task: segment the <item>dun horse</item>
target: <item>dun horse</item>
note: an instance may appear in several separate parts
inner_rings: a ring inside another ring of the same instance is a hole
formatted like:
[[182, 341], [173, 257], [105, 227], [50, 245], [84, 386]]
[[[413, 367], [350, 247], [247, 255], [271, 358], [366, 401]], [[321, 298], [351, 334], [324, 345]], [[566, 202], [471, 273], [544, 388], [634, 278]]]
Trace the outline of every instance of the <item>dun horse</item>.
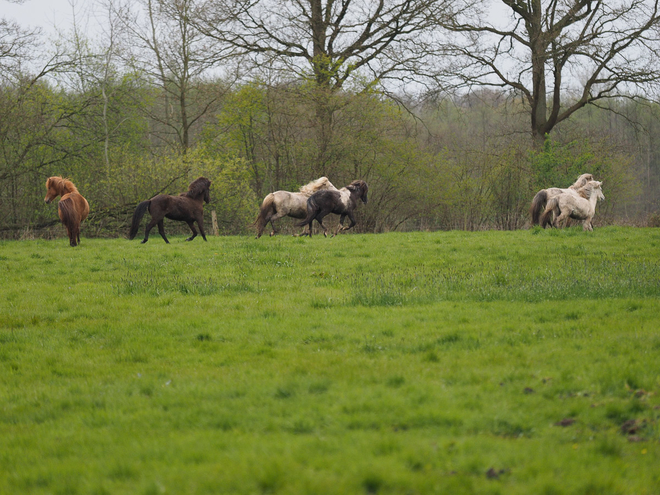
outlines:
[[271, 237], [277, 233], [274, 221], [286, 216], [301, 219], [305, 218], [307, 211], [307, 199], [315, 192], [321, 190], [337, 190], [331, 182], [325, 177], [321, 177], [301, 187], [299, 192], [278, 191], [268, 194], [263, 201], [257, 218], [254, 223], [257, 229], [257, 233], [256, 238], [261, 237], [264, 229], [270, 221], [272, 228]]
[[[541, 224], [544, 228], [550, 223], [557, 227], [565, 226], [569, 218], [581, 220], [583, 224], [583, 230], [593, 231], [591, 221], [595, 214], [596, 201], [605, 199], [601, 187], [603, 182], [595, 181], [590, 181], [577, 191], [580, 194], [576, 197], [573, 193], [563, 193], [550, 199], [541, 218]], [[553, 214], [555, 219], [551, 222]]]
[[554, 187], [546, 189], [540, 190], [534, 197], [530, 208], [530, 212], [532, 220], [532, 225], [539, 225], [541, 214], [543, 213], [547, 203], [552, 198], [563, 193], [569, 193], [577, 196], [577, 190], [585, 185], [589, 181], [593, 180], [592, 174], [583, 174], [578, 177], [575, 183], [568, 188], [564, 189]]
[[[356, 223], [353, 215], [353, 211], [357, 206], [360, 199], [365, 205], [368, 200], [367, 195], [368, 187], [365, 181], [361, 180], [356, 180], [347, 186], [338, 190], [325, 190], [319, 191], [311, 195], [307, 201], [307, 217], [302, 221], [296, 225], [301, 226], [308, 225], [310, 238], [312, 234], [312, 223], [315, 218], [324, 230], [324, 236], [327, 236], [328, 230], [322, 222], [324, 217], [330, 213], [339, 214], [340, 216], [339, 225], [335, 234], [337, 234], [341, 231], [351, 229]], [[347, 215], [351, 222], [348, 227], [344, 227], [343, 223]]]
[[47, 194], [44, 200], [48, 205], [56, 196], [61, 196], [58, 206], [58, 214], [61, 221], [66, 228], [69, 238], [70, 246], [75, 247], [80, 243], [80, 225], [87, 217], [89, 213], [89, 205], [87, 201], [78, 191], [76, 187], [70, 180], [56, 176], [49, 178], [46, 182]]
[[211, 181], [204, 177], [200, 177], [189, 185], [188, 191], [175, 196], [160, 194], [139, 204], [134, 213], [128, 239], [132, 240], [136, 235], [142, 218], [145, 212], [149, 211], [151, 215], [151, 221], [146, 225], [145, 236], [141, 243], [147, 243], [150, 231], [156, 224], [161, 236], [165, 242], [169, 243], [164, 230], [163, 218], [186, 222], [192, 231], [192, 236], [185, 240], [192, 241], [198, 234], [193, 222], [197, 222], [202, 238], [207, 241], [203, 225], [203, 202], [209, 203]]

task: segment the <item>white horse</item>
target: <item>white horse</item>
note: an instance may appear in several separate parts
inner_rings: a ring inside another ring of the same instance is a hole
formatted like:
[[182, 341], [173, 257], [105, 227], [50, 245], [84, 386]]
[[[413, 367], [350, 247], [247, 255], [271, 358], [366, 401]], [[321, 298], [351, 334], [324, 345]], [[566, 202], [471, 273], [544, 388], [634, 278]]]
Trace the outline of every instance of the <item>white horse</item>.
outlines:
[[[593, 227], [591, 221], [595, 214], [595, 208], [598, 200], [605, 200], [602, 190], [602, 182], [596, 181], [589, 181], [584, 186], [577, 190], [577, 196], [572, 192], [563, 193], [552, 198], [548, 202], [546, 208], [541, 218], [541, 226], [545, 228], [548, 223], [552, 223], [555, 227], [565, 226], [569, 218], [583, 221], [583, 230], [593, 231]], [[555, 218], [554, 222], [551, 221], [553, 213]]]
[[307, 199], [315, 192], [322, 190], [337, 190], [327, 177], [322, 177], [300, 187], [299, 192], [278, 191], [268, 194], [264, 199], [260, 208], [260, 211], [254, 223], [257, 229], [256, 239], [261, 236], [266, 225], [270, 222], [273, 230], [270, 235], [272, 236], [277, 233], [274, 221], [286, 216], [301, 219], [305, 218], [307, 214]]
[[592, 174], [583, 174], [578, 177], [575, 183], [566, 189], [558, 188], [554, 187], [546, 189], [540, 190], [534, 197], [531, 205], [530, 212], [532, 219], [532, 225], [536, 225], [540, 223], [540, 217], [550, 199], [563, 193], [569, 193], [577, 195], [577, 190], [585, 185], [589, 181], [593, 180]]

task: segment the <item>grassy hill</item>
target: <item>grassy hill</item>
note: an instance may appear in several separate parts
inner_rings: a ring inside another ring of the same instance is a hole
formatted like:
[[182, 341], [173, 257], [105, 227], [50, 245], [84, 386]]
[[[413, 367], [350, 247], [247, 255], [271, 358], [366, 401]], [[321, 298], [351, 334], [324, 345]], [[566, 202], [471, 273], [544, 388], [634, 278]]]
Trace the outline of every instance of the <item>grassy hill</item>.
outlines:
[[188, 243], [177, 237], [168, 246], [156, 235], [145, 245], [123, 239], [85, 239], [73, 250], [66, 240], [0, 243], [0, 493], [115, 494], [200, 493], [517, 493], [521, 494], [656, 493], [660, 484], [660, 332], [660, 229], [603, 228], [587, 234], [579, 230], [552, 231], [395, 233], [379, 235], [345, 235], [330, 239], [218, 237]]

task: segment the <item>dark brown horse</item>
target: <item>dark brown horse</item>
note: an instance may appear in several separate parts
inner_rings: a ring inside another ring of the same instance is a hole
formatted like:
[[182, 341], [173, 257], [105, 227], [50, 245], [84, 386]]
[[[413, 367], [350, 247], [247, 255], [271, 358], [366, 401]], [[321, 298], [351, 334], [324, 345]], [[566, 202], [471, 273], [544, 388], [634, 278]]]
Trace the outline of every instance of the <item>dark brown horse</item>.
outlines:
[[314, 192], [325, 189], [337, 190], [329, 180], [325, 177], [321, 177], [301, 187], [299, 192], [278, 191], [268, 194], [263, 201], [257, 218], [254, 223], [257, 229], [256, 239], [260, 237], [269, 221], [272, 227], [271, 237], [276, 234], [275, 221], [285, 216], [301, 219], [306, 217], [307, 211], [307, 200]]
[[70, 242], [70, 246], [75, 247], [80, 243], [80, 225], [87, 217], [89, 213], [89, 205], [87, 201], [78, 191], [75, 185], [69, 180], [58, 176], [48, 178], [46, 184], [47, 194], [44, 200], [48, 205], [55, 197], [62, 195], [58, 205], [58, 214], [67, 231]]
[[198, 234], [193, 222], [197, 222], [202, 238], [207, 241], [203, 225], [203, 202], [210, 203], [210, 190], [211, 181], [204, 177], [200, 177], [191, 183], [187, 192], [175, 196], [160, 194], [146, 201], [141, 202], [137, 207], [134, 213], [128, 239], [132, 240], [136, 236], [140, 222], [147, 209], [151, 215], [151, 220], [146, 227], [143, 243], [148, 241], [150, 230], [156, 225], [161, 236], [165, 242], [170, 243], [165, 235], [163, 218], [186, 222], [192, 231], [192, 236], [185, 240], [191, 242]]
[[[309, 225], [309, 235], [312, 236], [312, 223], [315, 218], [324, 230], [324, 236], [327, 236], [328, 230], [322, 222], [323, 218], [330, 213], [332, 213], [340, 215], [339, 225], [336, 234], [343, 230], [347, 230], [353, 227], [356, 223], [353, 215], [353, 211], [357, 206], [360, 199], [365, 205], [368, 200], [367, 195], [368, 187], [365, 181], [361, 180], [356, 180], [347, 186], [338, 190], [321, 190], [311, 195], [307, 201], [307, 215], [304, 221], [297, 224], [299, 226]], [[345, 228], [343, 224], [347, 215], [351, 221], [350, 225]]]

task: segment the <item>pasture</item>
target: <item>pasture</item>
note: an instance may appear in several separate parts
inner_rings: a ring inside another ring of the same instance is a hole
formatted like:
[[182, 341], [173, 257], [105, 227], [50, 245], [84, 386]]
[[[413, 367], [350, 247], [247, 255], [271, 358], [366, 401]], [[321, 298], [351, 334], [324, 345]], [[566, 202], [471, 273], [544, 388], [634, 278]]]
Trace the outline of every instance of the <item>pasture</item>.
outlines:
[[124, 239], [84, 239], [78, 248], [70, 248], [66, 239], [0, 243], [0, 493], [66, 494], [369, 493], [635, 494], [659, 493], [660, 479], [660, 230], [609, 227], [583, 233], [581, 229], [473, 232], [401, 233], [304, 238], [211, 237], [188, 242], [172, 235], [169, 246], [157, 236], [145, 245]]

